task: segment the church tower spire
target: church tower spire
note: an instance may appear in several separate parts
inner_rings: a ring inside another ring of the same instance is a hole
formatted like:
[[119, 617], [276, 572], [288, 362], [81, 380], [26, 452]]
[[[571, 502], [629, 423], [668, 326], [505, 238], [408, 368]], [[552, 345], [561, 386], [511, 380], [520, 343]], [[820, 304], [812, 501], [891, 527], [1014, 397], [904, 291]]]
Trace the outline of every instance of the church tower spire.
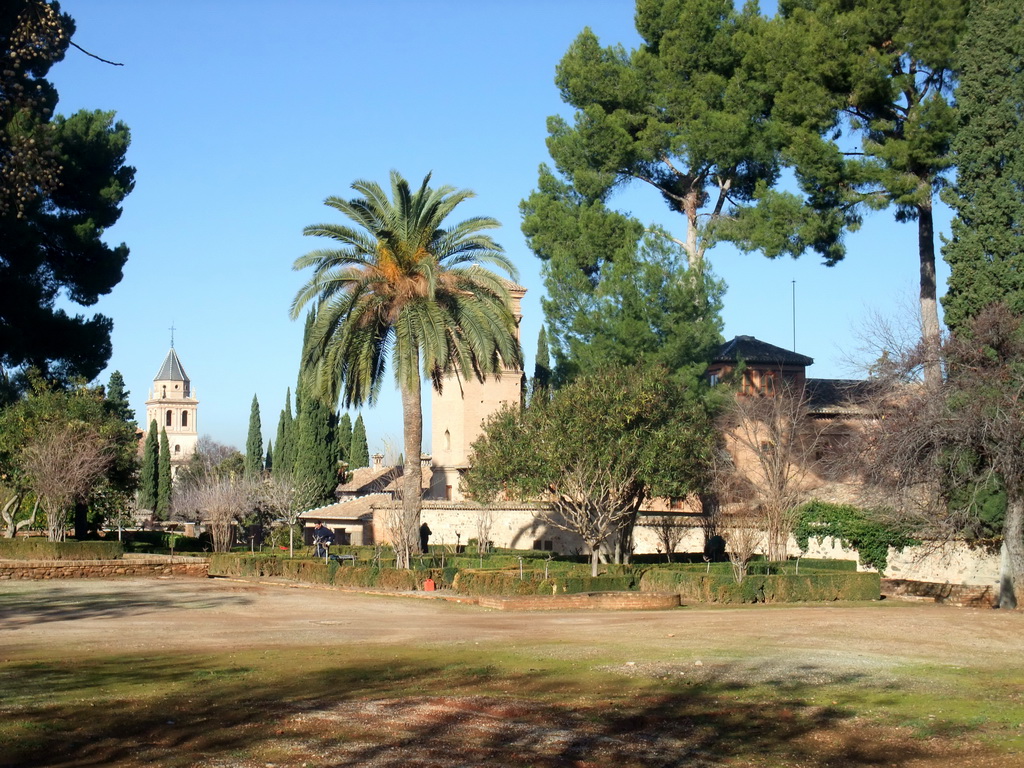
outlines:
[[179, 466], [187, 462], [196, 449], [198, 439], [197, 410], [198, 402], [189, 379], [173, 345], [173, 332], [172, 328], [172, 345], [155, 377], [150, 397], [146, 402], [146, 426], [155, 420], [159, 429], [166, 430], [171, 454], [172, 472], [176, 473]]

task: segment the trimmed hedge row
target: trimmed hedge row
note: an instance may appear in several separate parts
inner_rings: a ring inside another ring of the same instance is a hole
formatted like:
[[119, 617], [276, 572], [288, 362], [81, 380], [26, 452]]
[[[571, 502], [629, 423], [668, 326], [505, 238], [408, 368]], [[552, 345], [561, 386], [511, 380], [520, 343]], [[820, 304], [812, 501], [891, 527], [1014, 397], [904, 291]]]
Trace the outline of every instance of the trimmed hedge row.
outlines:
[[881, 592], [881, 576], [877, 573], [825, 573], [793, 575], [767, 575], [749, 574], [739, 585], [731, 574], [706, 574], [652, 570], [644, 574], [640, 582], [640, 590], [647, 592], [677, 592], [683, 602], [741, 603], [858, 601], [879, 599]]
[[679, 569], [655, 568], [620, 575], [608, 574], [597, 577], [556, 574], [544, 579], [542, 571], [524, 571], [521, 578], [518, 568], [505, 570], [440, 568], [400, 570], [301, 558], [295, 559], [237, 554], [214, 554], [210, 562], [210, 575], [246, 577], [280, 577], [308, 583], [408, 591], [421, 590], [427, 578], [465, 595], [544, 595], [633, 590], [678, 593], [684, 602], [754, 603], [759, 602], [827, 602], [839, 600], [877, 600], [880, 596], [880, 576], [876, 573], [855, 573], [846, 566], [804, 574], [805, 564], [801, 564], [801, 574], [772, 575], [749, 573], [742, 584], [737, 584], [731, 572], [715, 569], [709, 574], [702, 568]]
[[587, 576], [557, 576], [543, 579], [538, 572], [524, 572], [522, 579], [518, 571], [462, 570], [456, 574], [452, 585], [454, 590], [461, 594], [474, 595], [543, 595], [606, 591], [628, 591], [636, 588], [636, 578], [632, 575], [619, 576], [609, 575], [595, 577]]
[[354, 586], [409, 591], [422, 588], [422, 583], [429, 577], [441, 582], [443, 575], [440, 569], [433, 571], [401, 570], [360, 565], [340, 565], [336, 562], [325, 562], [319, 559], [288, 558], [227, 554], [213, 554], [210, 560], [209, 575], [214, 576], [251, 577], [280, 577], [302, 582], [342, 586]]
[[0, 539], [0, 559], [19, 560], [110, 560], [122, 558], [124, 551], [120, 541], [76, 541], [52, 542], [40, 537], [19, 539]]

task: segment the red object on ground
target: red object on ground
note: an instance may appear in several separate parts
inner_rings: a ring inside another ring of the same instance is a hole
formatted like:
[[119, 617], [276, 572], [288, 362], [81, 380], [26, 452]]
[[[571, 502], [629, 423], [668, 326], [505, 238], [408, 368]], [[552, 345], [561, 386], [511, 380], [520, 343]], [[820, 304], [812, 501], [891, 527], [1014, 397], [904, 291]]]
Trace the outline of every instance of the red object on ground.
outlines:
[[427, 579], [424, 583], [424, 591], [435, 591], [435, 582], [431, 579]]

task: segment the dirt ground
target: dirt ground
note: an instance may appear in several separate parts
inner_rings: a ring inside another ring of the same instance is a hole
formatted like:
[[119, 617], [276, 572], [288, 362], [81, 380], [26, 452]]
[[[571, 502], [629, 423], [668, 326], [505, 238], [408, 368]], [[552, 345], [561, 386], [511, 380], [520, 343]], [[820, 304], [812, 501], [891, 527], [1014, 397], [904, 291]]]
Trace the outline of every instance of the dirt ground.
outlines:
[[[1013, 668], [1019, 679], [1024, 662], [1024, 614], [917, 604], [828, 605], [691, 608], [653, 612], [503, 612], [436, 598], [373, 595], [329, 589], [213, 579], [131, 579], [115, 581], [7, 582], [0, 586], [0, 663], [8, 664], [92, 654], [146, 655], [276, 649], [380, 648], [416, 646], [441, 655], [446, 648], [483, 646], [507, 649], [528, 658], [595, 660], [629, 685], [631, 679], [684, 681], [696, 691], [712, 682], [722, 691], [731, 686], [804, 684], [829, 685], [857, 680], [893, 693], [893, 670], [919, 665], [930, 668]], [[285, 721], [306, 736], [269, 754], [209, 754], [188, 764], [211, 766], [345, 765], [352, 766], [607, 765], [849, 766], [1024, 766], [1024, 756], [994, 753], [968, 735], [903, 747], [905, 732], [873, 723], [870, 744], [863, 739], [863, 721], [836, 718], [809, 706], [786, 748], [764, 761], [742, 750], [722, 755], [700, 740], [702, 716], [691, 709], [687, 729], [665, 728], [655, 706], [610, 730], [605, 720], [520, 698], [513, 689], [506, 695], [423, 696], [348, 700], [293, 710]], [[761, 717], [763, 727], [786, 727], [787, 709], [768, 713], [754, 709], [719, 714], [736, 720], [737, 734]], [[309, 728], [327, 734], [344, 721], [350, 737], [321, 753], [322, 743], [309, 741]], [[107, 764], [134, 764], [108, 750]], [[100, 760], [53, 762], [57, 765], [102, 765]]]

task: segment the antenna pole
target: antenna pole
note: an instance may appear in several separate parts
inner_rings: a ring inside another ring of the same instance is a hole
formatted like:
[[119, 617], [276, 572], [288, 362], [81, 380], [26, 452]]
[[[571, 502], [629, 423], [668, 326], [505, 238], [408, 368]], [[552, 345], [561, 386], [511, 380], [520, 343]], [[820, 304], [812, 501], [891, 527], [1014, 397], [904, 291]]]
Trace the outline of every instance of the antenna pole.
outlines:
[[797, 281], [793, 281], [793, 351], [797, 352]]

